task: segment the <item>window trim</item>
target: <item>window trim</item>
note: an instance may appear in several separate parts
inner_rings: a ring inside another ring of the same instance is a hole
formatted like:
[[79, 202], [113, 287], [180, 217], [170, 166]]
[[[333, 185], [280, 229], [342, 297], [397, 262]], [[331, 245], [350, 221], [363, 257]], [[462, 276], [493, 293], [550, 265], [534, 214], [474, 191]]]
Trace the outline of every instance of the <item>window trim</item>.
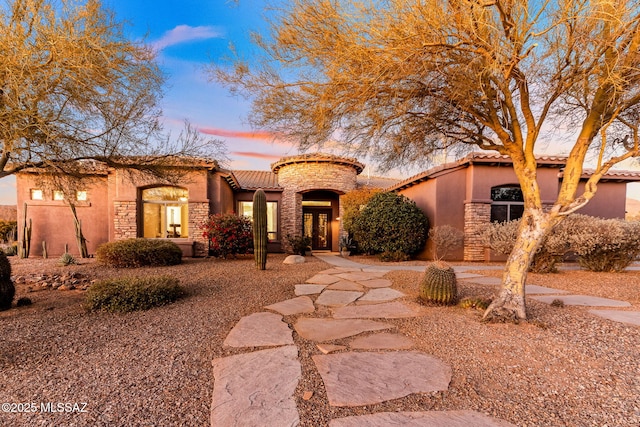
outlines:
[[[273, 222], [274, 230], [269, 230], [269, 221], [267, 221], [267, 234], [269, 243], [276, 243], [280, 241], [279, 226], [279, 201], [271, 201], [267, 200], [267, 205], [271, 204], [275, 205], [275, 217]], [[253, 201], [247, 200], [237, 200], [237, 212], [242, 215], [249, 217], [252, 221], [252, 217], [243, 214], [242, 206], [243, 202], [252, 206]]]

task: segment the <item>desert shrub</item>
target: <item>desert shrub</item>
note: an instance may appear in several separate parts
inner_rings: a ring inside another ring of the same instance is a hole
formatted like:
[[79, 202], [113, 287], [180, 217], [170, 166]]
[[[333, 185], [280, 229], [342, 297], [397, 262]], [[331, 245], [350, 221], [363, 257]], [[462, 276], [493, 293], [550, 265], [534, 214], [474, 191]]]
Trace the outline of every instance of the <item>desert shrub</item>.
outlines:
[[423, 249], [428, 234], [428, 220], [422, 211], [416, 206], [415, 202], [402, 195], [391, 192], [385, 192], [374, 195], [367, 205], [355, 219], [353, 223], [354, 238], [361, 249], [369, 253], [401, 252], [407, 255], [412, 255]]
[[98, 262], [113, 267], [122, 268], [126, 268], [146, 266], [164, 266], [181, 264], [182, 258], [182, 252], [178, 245], [170, 241], [164, 240], [138, 238], [132, 239], [120, 240], [106, 243], [98, 247], [96, 254]]
[[250, 218], [233, 214], [228, 213], [224, 214], [216, 214], [210, 215], [206, 222], [200, 226], [203, 231], [203, 237], [209, 240], [209, 248], [210, 254], [224, 258], [230, 255], [243, 254], [249, 253], [253, 246], [252, 224]]
[[73, 255], [72, 255], [68, 253], [64, 253], [60, 258], [58, 262], [59, 265], [64, 266], [74, 265], [78, 263]]
[[93, 284], [86, 292], [85, 308], [90, 311], [127, 312], [139, 310], [146, 310], [154, 307], [168, 304], [183, 296], [186, 292], [179, 284], [178, 279], [166, 276], [135, 278], [133, 277], [99, 281]]
[[13, 241], [17, 239], [17, 221], [0, 220], [0, 240], [4, 242], [9, 242]]
[[634, 261], [640, 254], [640, 241], [638, 237], [640, 233], [640, 222], [634, 221], [629, 222], [621, 219], [605, 219], [576, 214], [571, 216], [566, 226], [570, 248], [576, 254], [580, 266], [591, 271], [622, 271]]
[[[568, 232], [566, 225], [569, 219], [566, 219], [555, 226], [545, 239], [535, 254], [528, 271], [539, 273], [544, 273], [557, 272], [557, 264], [561, 262], [569, 249]], [[509, 255], [513, 249], [515, 241], [517, 237], [520, 220], [508, 221], [510, 222], [494, 223], [488, 224], [483, 231], [482, 237], [485, 245], [498, 253], [505, 255]]]
[[311, 250], [311, 244], [312, 242], [310, 237], [306, 236], [295, 236], [287, 234], [286, 239], [294, 254], [305, 256], [307, 251]]
[[462, 246], [464, 242], [464, 233], [460, 230], [449, 225], [436, 226], [430, 230], [428, 235], [433, 245], [433, 259], [441, 260], [447, 256], [449, 252]]
[[10, 256], [14, 256], [18, 254], [18, 251], [17, 244], [12, 244], [10, 245], [5, 247], [3, 251], [4, 251], [5, 255]]

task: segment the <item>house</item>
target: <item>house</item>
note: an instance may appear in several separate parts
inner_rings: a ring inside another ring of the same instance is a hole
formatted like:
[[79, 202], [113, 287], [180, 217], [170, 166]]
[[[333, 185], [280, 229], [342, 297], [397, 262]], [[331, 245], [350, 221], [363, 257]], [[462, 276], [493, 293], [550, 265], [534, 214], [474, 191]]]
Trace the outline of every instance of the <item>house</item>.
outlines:
[[[180, 176], [179, 184], [171, 185], [128, 170], [95, 167], [87, 171], [84, 186], [72, 197], [91, 255], [102, 242], [137, 237], [169, 239], [177, 243], [187, 256], [205, 256], [208, 252], [208, 242], [202, 236], [200, 226], [210, 214], [232, 212], [251, 216], [253, 193], [260, 187], [267, 195], [269, 252], [287, 250], [286, 235], [305, 235], [311, 237], [313, 250], [338, 250], [341, 211], [340, 196], [356, 188], [373, 187], [396, 191], [414, 200], [427, 216], [432, 226], [448, 224], [465, 231], [465, 247], [450, 256], [451, 260], [483, 261], [486, 253], [478, 235], [479, 227], [490, 222], [518, 218], [523, 212], [522, 196], [509, 158], [489, 153], [473, 153], [458, 161], [433, 168], [401, 182], [393, 179], [363, 177], [364, 165], [355, 159], [318, 153], [284, 157], [272, 164], [270, 171], [226, 170], [214, 162], [190, 158], [175, 167]], [[22, 219], [25, 211], [32, 224], [31, 256], [42, 256], [42, 242], [46, 242], [48, 255], [55, 256], [62, 254], [67, 244], [71, 253], [76, 253], [74, 218], [61, 190], [42, 188], [36, 174], [25, 171], [16, 175], [18, 218]], [[597, 196], [580, 212], [608, 218], [625, 218], [626, 182], [640, 180], [640, 175], [633, 172], [611, 172], [602, 179]], [[556, 198], [565, 157], [546, 156], [539, 159], [539, 177], [542, 199], [550, 206]], [[419, 257], [428, 257], [429, 245]]]
[[[450, 260], [483, 261], [496, 258], [486, 252], [480, 234], [481, 227], [490, 222], [511, 220], [520, 218], [524, 210], [522, 193], [509, 157], [488, 152], [470, 154], [460, 160], [430, 169], [387, 188], [413, 199], [429, 219], [431, 227], [449, 225], [464, 231], [464, 247], [449, 255]], [[596, 196], [577, 213], [606, 218], [625, 218], [626, 186], [628, 182], [640, 181], [640, 173], [628, 171], [611, 171], [600, 180]], [[550, 208], [558, 196], [566, 156], [539, 156], [538, 161], [538, 179], [542, 204]], [[418, 258], [427, 258], [431, 251], [430, 241]], [[585, 169], [579, 191], [582, 191], [590, 173]]]
[[[169, 239], [177, 243], [188, 256], [202, 256], [208, 254], [207, 242], [202, 236], [200, 226], [210, 214], [232, 212], [251, 216], [253, 193], [260, 187], [267, 195], [269, 251], [282, 251], [287, 246], [286, 235], [306, 235], [311, 237], [313, 250], [338, 250], [338, 238], [340, 231], [340, 195], [363, 186], [387, 187], [398, 180], [360, 177], [364, 165], [354, 159], [318, 153], [283, 158], [271, 165], [271, 171], [232, 171], [221, 168], [217, 163], [197, 160], [186, 161], [175, 167], [181, 174], [180, 184], [169, 185], [132, 171], [96, 167], [86, 173], [86, 186], [76, 193], [73, 201], [86, 238], [89, 253], [94, 253], [98, 246], [107, 241], [138, 237]], [[54, 256], [62, 254], [67, 244], [71, 253], [76, 252], [74, 220], [71, 210], [61, 190], [46, 190], [39, 184], [38, 175], [25, 171], [16, 175], [18, 217], [23, 218], [25, 208], [32, 222], [31, 255], [42, 256], [42, 242], [46, 242], [48, 254]]]

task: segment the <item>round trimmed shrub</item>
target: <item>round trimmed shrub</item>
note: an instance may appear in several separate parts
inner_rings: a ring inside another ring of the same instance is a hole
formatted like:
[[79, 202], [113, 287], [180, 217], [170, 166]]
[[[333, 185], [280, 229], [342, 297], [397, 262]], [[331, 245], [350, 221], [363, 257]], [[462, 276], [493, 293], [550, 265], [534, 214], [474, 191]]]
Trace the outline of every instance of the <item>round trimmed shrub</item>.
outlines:
[[85, 308], [89, 311], [128, 312], [147, 309], [168, 304], [185, 295], [185, 291], [179, 284], [178, 279], [167, 276], [137, 278], [133, 277], [99, 281], [90, 286], [86, 293]]
[[413, 201], [406, 197], [393, 192], [384, 192], [374, 195], [367, 205], [354, 220], [353, 225], [354, 238], [362, 250], [369, 253], [403, 253], [407, 255], [413, 255], [423, 249], [427, 238], [429, 225], [426, 217]]
[[179, 246], [173, 242], [166, 240], [161, 240], [140, 238], [121, 240], [106, 243], [97, 248], [96, 254], [98, 262], [108, 266], [119, 268], [129, 268], [147, 266], [163, 266], [176, 265], [182, 263], [182, 252]]

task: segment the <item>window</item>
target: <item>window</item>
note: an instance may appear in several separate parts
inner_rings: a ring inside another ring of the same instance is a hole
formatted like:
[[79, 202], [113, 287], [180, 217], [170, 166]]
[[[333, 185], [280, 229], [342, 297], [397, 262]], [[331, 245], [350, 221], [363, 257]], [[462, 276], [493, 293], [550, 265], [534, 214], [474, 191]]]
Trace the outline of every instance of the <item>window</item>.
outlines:
[[63, 201], [64, 199], [64, 192], [59, 190], [57, 190], [53, 192], [53, 200], [56, 201]]
[[188, 190], [175, 187], [166, 186], [147, 189], [142, 191], [143, 214], [143, 237], [148, 238], [188, 238]]
[[31, 200], [43, 200], [43, 190], [39, 189], [32, 189], [30, 190], [31, 196]]
[[[267, 202], [267, 233], [269, 241], [278, 241], [278, 229], [277, 225], [278, 211], [278, 206], [277, 202]], [[239, 214], [251, 218], [253, 217], [253, 202], [249, 201], [240, 201], [238, 209]]]
[[491, 189], [491, 198], [492, 202], [491, 209], [491, 222], [502, 222], [514, 220], [521, 218], [523, 216], [524, 208], [524, 200], [522, 192], [519, 186], [498, 186]]
[[76, 200], [79, 201], [86, 201], [88, 200], [87, 191], [77, 191], [76, 194]]

